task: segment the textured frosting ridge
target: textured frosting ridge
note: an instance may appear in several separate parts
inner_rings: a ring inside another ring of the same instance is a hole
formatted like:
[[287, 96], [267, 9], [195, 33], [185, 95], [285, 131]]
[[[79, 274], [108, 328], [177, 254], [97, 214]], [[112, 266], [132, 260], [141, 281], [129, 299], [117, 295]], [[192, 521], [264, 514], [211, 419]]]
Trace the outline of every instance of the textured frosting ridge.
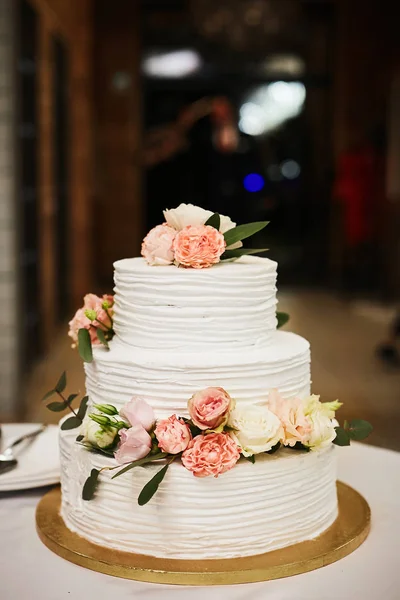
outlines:
[[268, 345], [276, 326], [276, 263], [266, 258], [247, 256], [233, 262], [221, 263], [207, 269], [186, 269], [173, 266], [156, 267], [150, 266], [141, 258], [126, 259], [115, 262], [115, 285], [114, 328], [117, 336], [129, 345], [142, 348], [196, 352], [200, 350], [231, 351]]
[[336, 470], [335, 450], [332, 446], [320, 451], [307, 453], [282, 450], [279, 454], [259, 456], [255, 464], [240, 461], [234, 469], [217, 478], [196, 478], [178, 464], [173, 463], [157, 493], [149, 504], [140, 508], [137, 502], [139, 492], [152, 475], [161, 468], [159, 464], [139, 467], [111, 482], [112, 472], [104, 472], [95, 498], [89, 503], [81, 499], [82, 486], [91, 469], [108, 465], [108, 459], [88, 452], [73, 443], [74, 436], [61, 431], [61, 463], [63, 492], [62, 515], [69, 528], [92, 542], [111, 548], [162, 557], [187, 559], [228, 558], [262, 553], [316, 537], [332, 524], [337, 517]]
[[129, 401], [132, 396], [141, 396], [153, 406], [157, 417], [165, 417], [175, 413], [187, 417], [187, 402], [194, 392], [210, 386], [224, 387], [236, 401], [256, 404], [268, 401], [268, 390], [277, 387], [286, 399], [297, 395], [306, 396], [310, 393], [310, 357], [308, 341], [292, 333], [276, 331], [272, 339], [274, 344], [263, 348], [224, 354], [214, 351], [195, 353], [153, 351], [136, 349], [114, 339], [110, 351], [101, 348], [95, 349], [94, 362], [85, 364], [87, 392], [92, 402], [101, 403], [111, 403], [118, 407]]

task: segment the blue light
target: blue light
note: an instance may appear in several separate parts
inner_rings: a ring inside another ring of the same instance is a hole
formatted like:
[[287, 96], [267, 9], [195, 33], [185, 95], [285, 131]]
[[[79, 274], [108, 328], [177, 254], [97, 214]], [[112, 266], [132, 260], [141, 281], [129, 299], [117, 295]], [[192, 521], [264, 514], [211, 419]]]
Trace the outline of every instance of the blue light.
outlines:
[[257, 192], [261, 190], [264, 186], [264, 178], [259, 174], [255, 173], [251, 173], [247, 175], [246, 175], [243, 181], [244, 188], [249, 192]]

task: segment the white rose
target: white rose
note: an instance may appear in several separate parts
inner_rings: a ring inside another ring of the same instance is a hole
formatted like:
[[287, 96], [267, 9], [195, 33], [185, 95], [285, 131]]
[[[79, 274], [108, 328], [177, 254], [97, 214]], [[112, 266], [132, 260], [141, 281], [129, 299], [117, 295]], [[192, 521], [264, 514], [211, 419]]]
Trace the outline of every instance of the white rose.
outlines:
[[203, 225], [211, 217], [213, 213], [195, 205], [182, 203], [177, 208], [163, 211], [163, 214], [168, 225], [178, 231], [180, 231], [190, 225], [197, 227]]
[[338, 424], [335, 418], [335, 411], [339, 409], [342, 404], [338, 401], [321, 403], [318, 396], [312, 395], [304, 400], [304, 413], [309, 417], [311, 424], [311, 432], [308, 440], [307, 445], [311, 450], [315, 450], [326, 447], [335, 439], [336, 435], [335, 428]]
[[104, 428], [94, 421], [89, 417], [84, 419], [82, 424], [81, 433], [84, 437], [83, 441], [89, 443], [94, 446], [101, 448], [106, 448], [112, 445], [114, 441], [117, 434], [117, 428], [105, 427]]
[[247, 407], [235, 407], [229, 416], [228, 425], [235, 430], [230, 432], [230, 434], [240, 447], [243, 455], [248, 456], [271, 450], [283, 437], [283, 430], [279, 418], [265, 406], [252, 405]]
[[309, 415], [311, 423], [311, 432], [308, 440], [307, 445], [311, 450], [317, 450], [326, 447], [332, 443], [336, 436], [335, 426], [336, 426], [335, 420], [330, 419], [328, 416], [324, 415], [322, 411], [316, 411]]

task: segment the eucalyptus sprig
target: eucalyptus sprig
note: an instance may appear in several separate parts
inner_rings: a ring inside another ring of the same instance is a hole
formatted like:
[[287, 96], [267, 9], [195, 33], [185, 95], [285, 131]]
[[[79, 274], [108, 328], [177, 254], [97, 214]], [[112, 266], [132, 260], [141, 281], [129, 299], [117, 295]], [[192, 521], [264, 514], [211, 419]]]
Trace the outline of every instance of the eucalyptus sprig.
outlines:
[[[132, 462], [122, 467], [118, 465], [111, 467], [104, 467], [101, 469], [93, 469], [86, 480], [82, 490], [82, 498], [87, 501], [91, 500], [94, 496], [98, 486], [100, 473], [106, 470], [112, 470], [121, 469], [111, 478], [113, 479], [121, 475], [138, 466], [141, 466], [156, 461], [164, 459], [169, 455], [163, 452], [158, 452], [157, 454], [149, 455], [141, 459]], [[163, 479], [170, 464], [176, 457], [178, 455], [173, 455], [166, 464], [144, 487], [138, 499], [138, 503], [142, 505], [146, 504], [153, 496], [156, 492], [160, 484]]]
[[57, 394], [61, 399], [61, 401], [50, 402], [50, 403], [46, 405], [48, 409], [54, 412], [61, 412], [67, 409], [69, 409], [73, 416], [72, 416], [62, 423], [61, 428], [63, 430], [69, 430], [78, 427], [82, 424], [87, 408], [88, 400], [88, 396], [84, 396], [81, 401], [77, 411], [72, 407], [72, 403], [78, 396], [78, 394], [71, 394], [66, 397], [64, 394], [67, 384], [66, 372], [64, 371], [60, 377], [55, 387], [44, 395], [42, 402]]
[[343, 426], [344, 427], [335, 427], [336, 437], [333, 441], [334, 444], [340, 446], [350, 446], [351, 440], [358, 441], [362, 440], [366, 438], [371, 434], [373, 430], [373, 426], [367, 421], [360, 419], [354, 419], [350, 421], [345, 420]]

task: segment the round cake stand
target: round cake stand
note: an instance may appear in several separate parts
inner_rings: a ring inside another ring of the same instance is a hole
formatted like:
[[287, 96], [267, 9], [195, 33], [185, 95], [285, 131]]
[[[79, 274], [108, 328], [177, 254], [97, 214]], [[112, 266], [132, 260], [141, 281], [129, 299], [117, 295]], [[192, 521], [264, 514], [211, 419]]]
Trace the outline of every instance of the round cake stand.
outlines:
[[41, 540], [49, 549], [70, 562], [98, 572], [122, 578], [155, 583], [204, 586], [209, 585], [239, 584], [264, 581], [295, 575], [316, 569], [339, 560], [357, 549], [367, 537], [370, 527], [370, 509], [364, 498], [357, 491], [339, 481], [337, 485], [339, 508], [339, 516], [330, 528], [317, 538], [281, 549], [263, 554], [248, 557], [218, 560], [187, 560], [165, 559], [119, 551], [93, 544], [68, 529], [60, 516], [61, 488], [53, 489], [43, 497], [38, 505], [36, 515], [37, 530]]

